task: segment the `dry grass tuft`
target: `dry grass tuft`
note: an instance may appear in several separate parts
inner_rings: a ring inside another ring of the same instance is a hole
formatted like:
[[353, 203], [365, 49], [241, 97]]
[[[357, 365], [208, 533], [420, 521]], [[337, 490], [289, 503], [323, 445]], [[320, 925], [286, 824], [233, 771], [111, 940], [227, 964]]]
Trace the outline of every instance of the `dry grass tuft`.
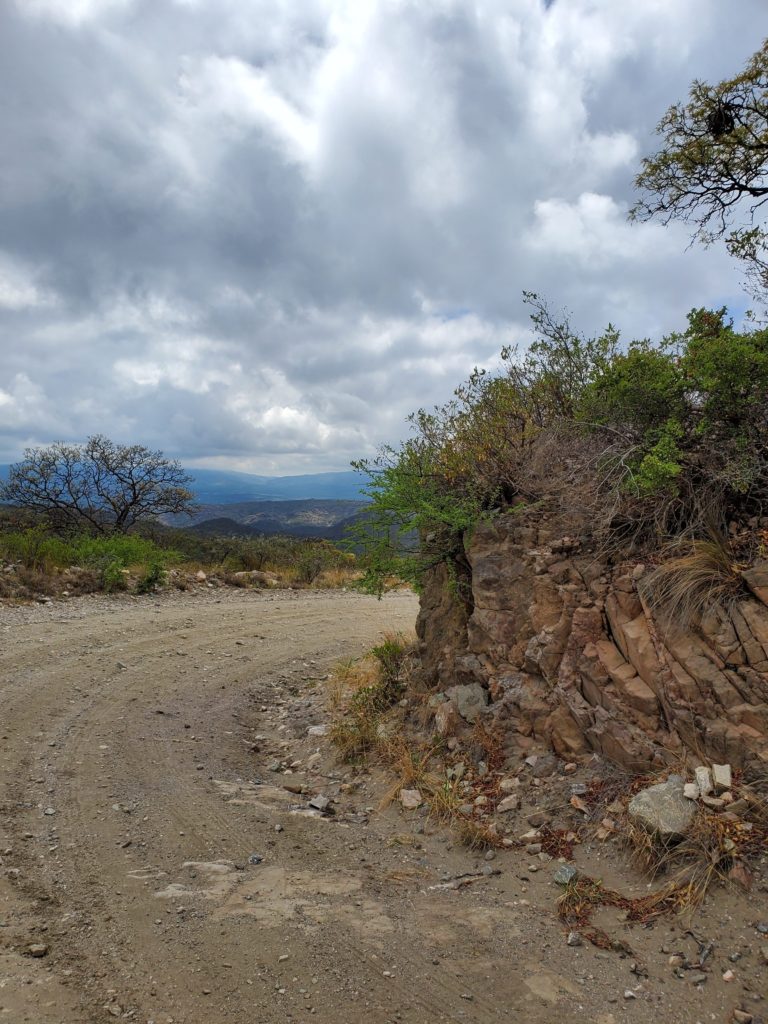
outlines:
[[601, 882], [583, 875], [578, 875], [565, 886], [557, 902], [558, 917], [571, 928], [583, 928], [590, 922], [592, 914], [601, 906], [623, 906], [625, 900], [617, 893], [604, 887]]
[[709, 539], [689, 541], [689, 550], [683, 554], [676, 554], [680, 549], [680, 543], [666, 550], [671, 556], [639, 583], [650, 606], [659, 610], [681, 626], [697, 621], [713, 607], [727, 609], [745, 589], [740, 572], [744, 567], [735, 562], [729, 543], [713, 532]]
[[386, 634], [381, 642], [359, 661], [341, 663], [331, 675], [326, 688], [333, 721], [330, 734], [343, 759], [349, 761], [376, 751], [386, 757], [392, 757], [385, 751], [389, 739], [385, 716], [402, 695], [408, 679], [409, 667], [408, 655], [409, 645], [402, 634]]
[[460, 808], [462, 800], [458, 790], [458, 782], [443, 777], [441, 784], [432, 791], [429, 796], [430, 802], [430, 816], [439, 823], [449, 824], [457, 819], [460, 815]]
[[485, 850], [493, 848], [502, 848], [504, 845], [502, 837], [498, 834], [493, 824], [481, 820], [477, 820], [462, 814], [457, 814], [453, 820], [454, 826], [462, 842], [473, 850]]
[[378, 678], [377, 662], [368, 655], [358, 660], [350, 659], [340, 662], [336, 665], [325, 683], [326, 696], [331, 714], [335, 718], [342, 714], [346, 705], [353, 695], [361, 689], [375, 684]]
[[421, 848], [421, 840], [418, 836], [411, 833], [400, 833], [391, 837], [386, 844], [390, 847], [409, 847], [415, 849]]
[[581, 841], [578, 834], [572, 830], [554, 829], [545, 825], [540, 829], [539, 838], [543, 851], [554, 859], [563, 858], [569, 861], [573, 859], [575, 845]]
[[379, 745], [378, 752], [396, 776], [396, 780], [387, 792], [381, 802], [381, 807], [386, 807], [397, 799], [402, 789], [418, 789], [426, 800], [439, 788], [442, 782], [441, 776], [431, 768], [439, 748], [434, 746], [415, 747], [410, 745], [400, 733], [387, 738]]

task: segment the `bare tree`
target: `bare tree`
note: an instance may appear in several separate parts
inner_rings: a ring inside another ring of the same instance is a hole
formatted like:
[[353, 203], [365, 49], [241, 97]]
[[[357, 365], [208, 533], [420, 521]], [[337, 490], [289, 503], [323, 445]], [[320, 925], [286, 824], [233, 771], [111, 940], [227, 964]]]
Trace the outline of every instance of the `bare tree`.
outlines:
[[57, 442], [49, 446], [26, 449], [22, 462], [11, 466], [8, 481], [0, 487], [0, 499], [13, 505], [46, 514], [59, 526], [89, 527], [101, 533], [126, 532], [141, 521], [165, 514], [192, 512], [194, 495], [186, 486], [191, 480], [177, 461], [165, 458], [162, 453], [139, 445], [118, 445], [100, 434], [89, 438], [84, 445], [73, 445]]

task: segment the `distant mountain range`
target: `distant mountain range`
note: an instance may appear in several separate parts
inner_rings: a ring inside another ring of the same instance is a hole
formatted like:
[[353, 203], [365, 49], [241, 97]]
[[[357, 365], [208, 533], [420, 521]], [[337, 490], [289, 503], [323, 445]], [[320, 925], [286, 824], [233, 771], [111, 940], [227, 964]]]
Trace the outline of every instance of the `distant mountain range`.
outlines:
[[276, 477], [262, 476], [237, 472], [206, 469], [189, 469], [189, 473], [194, 479], [191, 489], [195, 491], [198, 501], [202, 504], [230, 504], [257, 501], [284, 501], [309, 499], [352, 500], [365, 500], [360, 490], [366, 483], [360, 474], [350, 471]]
[[[365, 507], [367, 500], [360, 490], [365, 480], [354, 471], [278, 477], [268, 477], [230, 471], [196, 469], [188, 471], [194, 481], [189, 487], [195, 492], [198, 508], [192, 517], [185, 515], [166, 516], [162, 519], [168, 526], [190, 529], [206, 535], [228, 535], [283, 534], [339, 540]], [[7, 478], [9, 465], [0, 465], [0, 480]]]
[[[360, 489], [366, 482], [360, 474], [350, 471], [271, 477], [238, 472], [210, 469], [187, 469], [194, 482], [190, 488], [195, 492], [197, 501], [204, 505], [214, 504], [221, 505], [257, 501], [274, 501], [316, 499], [345, 500], [365, 500]], [[0, 480], [7, 478], [10, 465], [0, 465]]]
[[366, 507], [365, 501], [308, 499], [306, 500], [247, 502], [202, 505], [193, 516], [169, 516], [163, 518], [167, 525], [187, 529], [206, 535], [230, 535], [245, 536], [257, 534], [288, 534], [298, 536], [338, 539], [344, 536], [346, 528]]

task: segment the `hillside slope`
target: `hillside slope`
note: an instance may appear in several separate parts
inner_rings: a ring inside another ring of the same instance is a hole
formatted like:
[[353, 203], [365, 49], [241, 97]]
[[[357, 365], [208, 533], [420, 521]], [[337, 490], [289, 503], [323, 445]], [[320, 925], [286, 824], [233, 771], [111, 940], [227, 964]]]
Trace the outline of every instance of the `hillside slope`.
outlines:
[[345, 526], [353, 521], [366, 506], [364, 502], [358, 501], [313, 500], [245, 502], [230, 504], [208, 504], [201, 506], [191, 519], [187, 516], [170, 516], [167, 521], [169, 525], [191, 529], [209, 535], [216, 533], [244, 535], [259, 533], [273, 534], [278, 533], [301, 536], [337, 539], [343, 535]]

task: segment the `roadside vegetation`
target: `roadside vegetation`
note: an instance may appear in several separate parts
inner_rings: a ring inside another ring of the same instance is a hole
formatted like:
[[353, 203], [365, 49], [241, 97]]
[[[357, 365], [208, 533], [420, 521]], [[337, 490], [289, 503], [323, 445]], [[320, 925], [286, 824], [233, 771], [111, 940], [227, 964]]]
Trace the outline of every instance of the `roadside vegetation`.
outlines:
[[350, 584], [357, 575], [355, 556], [341, 551], [326, 540], [279, 536], [230, 537], [208, 537], [150, 522], [131, 533], [57, 529], [46, 517], [8, 508], [0, 510], [0, 600], [23, 601], [58, 595], [71, 596], [79, 593], [114, 592], [152, 593], [165, 587], [184, 589], [199, 585], [250, 587], [290, 586], [295, 587], [338, 587]]
[[[429, 718], [428, 694], [419, 687], [413, 646], [409, 639], [400, 634], [388, 635], [362, 659], [340, 663], [326, 682], [327, 699], [332, 718], [330, 737], [343, 761], [360, 765], [372, 760], [383, 764], [393, 774], [393, 782], [383, 799], [383, 807], [400, 799], [405, 792], [415, 793], [434, 821], [453, 827], [463, 842], [472, 848], [485, 849], [506, 845], [502, 836], [468, 813], [462, 787], [462, 774], [454, 769], [460, 757], [452, 755], [444, 739], [432, 736], [425, 738], [424, 729]], [[492, 773], [488, 775], [488, 791], [498, 783], [497, 773], [504, 762], [500, 737], [480, 726], [473, 731], [472, 743]]]
[[356, 464], [369, 478], [370, 512], [356, 533], [365, 555], [365, 587], [380, 593], [391, 576], [401, 577], [419, 587], [426, 571], [442, 562], [460, 585], [467, 540], [476, 526], [505, 510], [528, 515], [566, 513], [571, 525], [580, 523], [604, 549], [645, 550], [666, 545], [671, 556], [701, 551], [702, 541], [719, 544], [721, 563], [748, 563], [764, 546], [764, 536], [755, 528], [768, 500], [768, 328], [759, 325], [738, 332], [724, 310], [692, 310], [685, 330], [669, 334], [658, 345], [642, 339], [621, 346], [618, 331], [611, 325], [598, 337], [584, 338], [534, 294], [529, 294], [535, 339], [525, 353], [505, 348], [498, 372], [475, 371], [447, 405], [429, 412], [422, 409], [411, 417], [412, 435], [398, 447], [383, 447], [374, 459]]

